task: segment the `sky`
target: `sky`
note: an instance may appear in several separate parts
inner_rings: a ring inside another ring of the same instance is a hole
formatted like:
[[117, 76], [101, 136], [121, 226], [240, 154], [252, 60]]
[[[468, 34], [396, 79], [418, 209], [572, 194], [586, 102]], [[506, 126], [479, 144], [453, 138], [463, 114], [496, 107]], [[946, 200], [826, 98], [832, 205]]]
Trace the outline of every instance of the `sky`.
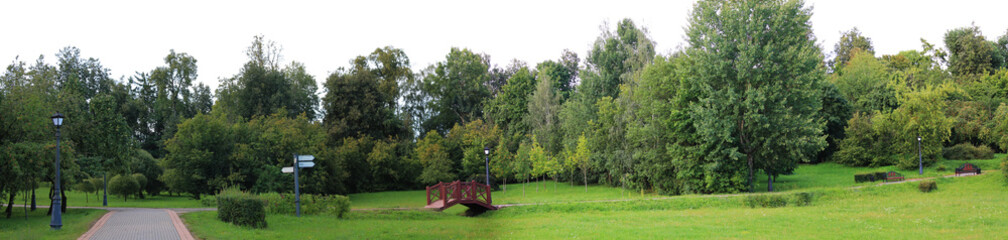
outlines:
[[[490, 55], [492, 65], [503, 67], [516, 58], [533, 66], [538, 62], [559, 58], [564, 49], [569, 49], [583, 58], [608, 21], [610, 28], [622, 18], [629, 18], [648, 31], [660, 54], [668, 54], [685, 45], [684, 29], [694, 1], [641, 1], [635, 0], [579, 1], [510, 0], [488, 1], [207, 1], [203, 0], [141, 1], [82, 1], [15, 0], [0, 2], [0, 22], [5, 23], [0, 33], [0, 64], [7, 65], [17, 60], [32, 64], [41, 54], [49, 64], [56, 61], [55, 53], [68, 45], [80, 48], [82, 58], [98, 58], [116, 80], [165, 65], [163, 59], [172, 50], [188, 53], [198, 60], [198, 81], [216, 89], [220, 79], [234, 76], [248, 59], [244, 52], [256, 34], [280, 44], [284, 63], [301, 62], [320, 84], [336, 69], [349, 66], [350, 59], [384, 46], [400, 47], [407, 55], [415, 72], [444, 59], [452, 46]], [[975, 24], [989, 40], [1004, 35], [1008, 29], [1008, 17], [1003, 13], [1008, 7], [1008, 1], [884, 1], [874, 0], [820, 1], [808, 0], [805, 5], [813, 8], [812, 25], [818, 43], [828, 55], [842, 32], [856, 27], [873, 42], [878, 55], [921, 49], [920, 38], [943, 47], [942, 38], [947, 30]]]

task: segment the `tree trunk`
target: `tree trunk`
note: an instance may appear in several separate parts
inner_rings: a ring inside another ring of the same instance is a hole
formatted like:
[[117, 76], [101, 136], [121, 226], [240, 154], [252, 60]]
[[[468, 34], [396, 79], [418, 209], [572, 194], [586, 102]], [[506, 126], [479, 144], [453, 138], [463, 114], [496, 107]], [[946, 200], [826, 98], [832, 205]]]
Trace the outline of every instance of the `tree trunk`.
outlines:
[[36, 202], [36, 198], [35, 189], [34, 187], [31, 191], [31, 203], [30, 210], [32, 211], [36, 210], [37, 207]]
[[586, 170], [583, 170], [584, 181], [585, 187], [585, 191], [586, 193], [588, 189], [587, 188], [588, 185], [587, 184]]
[[755, 185], [753, 170], [753, 158], [751, 153], [747, 153], [748, 164], [749, 170], [749, 187], [750, 193], [754, 192], [754, 183]]
[[5, 211], [6, 215], [6, 218], [10, 218], [12, 214], [12, 207], [14, 200], [15, 196], [15, 192], [13, 190], [9, 195], [9, 197], [8, 206], [7, 206]]
[[66, 188], [61, 187], [60, 196], [61, 194], [61, 213], [65, 213], [68, 205], [68, 199], [66, 198], [65, 189]]
[[773, 176], [768, 176], [768, 192], [773, 192]]

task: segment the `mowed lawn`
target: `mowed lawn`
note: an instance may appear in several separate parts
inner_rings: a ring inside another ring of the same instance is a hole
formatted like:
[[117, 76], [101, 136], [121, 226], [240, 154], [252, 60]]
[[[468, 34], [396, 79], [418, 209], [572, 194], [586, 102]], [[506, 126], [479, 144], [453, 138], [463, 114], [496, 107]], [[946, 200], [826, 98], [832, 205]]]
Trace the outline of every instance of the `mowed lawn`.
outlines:
[[11, 219], [0, 217], [0, 239], [75, 239], [86, 232], [106, 211], [97, 209], [68, 209], [62, 216], [63, 227], [58, 231], [51, 230], [50, 226], [51, 216], [46, 215], [47, 209], [43, 208], [39, 208], [34, 211], [29, 210], [26, 219], [24, 208], [14, 206]]
[[[471, 218], [459, 215], [462, 205], [443, 212], [418, 210], [396, 211], [354, 211], [342, 219], [323, 215], [298, 218], [285, 215], [273, 215], [266, 217], [270, 227], [258, 230], [238, 227], [216, 220], [216, 212], [195, 212], [182, 215], [188, 226], [197, 237], [205, 239], [393, 239], [494, 238], [517, 239], [602, 238], [640, 239], [645, 238], [790, 239], [860, 239], [871, 238], [894, 239], [992, 239], [1003, 237], [1008, 230], [1008, 189], [999, 171], [988, 171], [982, 176], [938, 179], [938, 191], [923, 194], [917, 190], [918, 183], [901, 183], [852, 189], [853, 179], [843, 186], [807, 188], [818, 196], [810, 207], [748, 208], [743, 205], [744, 196], [683, 196], [660, 199], [641, 199], [615, 202], [561, 203], [510, 207]], [[600, 195], [620, 193], [619, 189], [596, 187]], [[563, 196], [543, 197], [544, 201], [563, 199]], [[355, 201], [354, 206], [369, 206]], [[367, 198], [355, 198], [360, 202]]]
[[[920, 176], [918, 169], [906, 170], [899, 169], [894, 166], [876, 167], [846, 167], [840, 164], [830, 162], [817, 164], [802, 164], [795, 170], [794, 174], [778, 176], [774, 184], [774, 191], [804, 190], [845, 186], [860, 186], [877, 184], [880, 182], [862, 183], [854, 183], [854, 174], [864, 173], [896, 171], [900, 173], [907, 179], [936, 177], [954, 175], [954, 171], [964, 163], [971, 163], [985, 171], [1000, 169], [1001, 160], [1006, 154], [997, 154], [994, 159], [970, 160], [942, 160], [932, 166], [924, 168], [924, 174]], [[761, 173], [756, 175], [756, 192], [767, 192], [767, 176]], [[939, 171], [939, 167], [945, 170]]]
[[[200, 201], [192, 198], [190, 194], [185, 194], [173, 196], [164, 195], [154, 196], [146, 195], [144, 199], [138, 199], [132, 196], [126, 200], [122, 196], [109, 194], [108, 197], [108, 207], [125, 207], [148, 208], [202, 208]], [[68, 206], [95, 207], [102, 207], [101, 191], [96, 195], [93, 193], [86, 193], [67, 190], [66, 195]], [[50, 202], [48, 197], [49, 191], [49, 186], [36, 188], [36, 200], [38, 206], [48, 206]], [[214, 197], [205, 195], [204, 197]], [[21, 204], [20, 201], [15, 204]], [[19, 195], [18, 198], [24, 197]]]

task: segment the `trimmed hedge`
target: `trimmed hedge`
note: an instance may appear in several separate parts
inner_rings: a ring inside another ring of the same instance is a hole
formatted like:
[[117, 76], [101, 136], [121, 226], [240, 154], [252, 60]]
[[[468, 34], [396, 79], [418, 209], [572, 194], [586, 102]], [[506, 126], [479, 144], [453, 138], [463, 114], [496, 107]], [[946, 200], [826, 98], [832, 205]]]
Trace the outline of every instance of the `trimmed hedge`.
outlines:
[[745, 205], [753, 208], [760, 207], [769, 208], [784, 207], [788, 205], [797, 206], [809, 206], [814, 198], [814, 194], [807, 192], [798, 192], [800, 193], [788, 194], [781, 194], [769, 195], [765, 194], [759, 195], [750, 195], [745, 198]]
[[[318, 214], [328, 214], [335, 215], [341, 219], [350, 209], [350, 201], [348, 197], [339, 195], [323, 195], [301, 194], [301, 213], [309, 215]], [[282, 194], [278, 193], [265, 193], [259, 195], [265, 204], [266, 212], [272, 214], [295, 214], [295, 195], [287, 193]]]
[[886, 172], [876, 172], [872, 173], [854, 174], [855, 181], [856, 183], [867, 182], [881, 181], [885, 179], [886, 177]]
[[223, 189], [216, 197], [218, 208], [218, 218], [222, 221], [231, 223], [240, 226], [246, 226], [254, 228], [266, 228], [267, 224], [265, 218], [265, 210], [264, 203], [261, 199], [254, 195], [241, 191], [235, 187]]
[[942, 154], [945, 159], [961, 160], [984, 159], [990, 159], [994, 157], [994, 151], [985, 145], [975, 146], [969, 143], [961, 143], [950, 147], [944, 148]]
[[931, 180], [927, 180], [925, 181], [921, 181], [919, 185], [919, 189], [920, 191], [925, 193], [930, 192], [937, 189], [937, 185], [935, 181]]

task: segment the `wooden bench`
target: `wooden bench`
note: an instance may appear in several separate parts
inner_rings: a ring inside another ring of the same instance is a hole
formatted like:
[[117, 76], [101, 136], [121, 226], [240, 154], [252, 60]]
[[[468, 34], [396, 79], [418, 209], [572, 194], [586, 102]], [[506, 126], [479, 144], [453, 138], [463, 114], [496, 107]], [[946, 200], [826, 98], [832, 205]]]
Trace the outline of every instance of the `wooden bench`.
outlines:
[[972, 174], [977, 175], [981, 174], [981, 169], [970, 163], [965, 163], [960, 167], [955, 169], [955, 173], [957, 176], [961, 174]]
[[904, 177], [899, 173], [894, 171], [890, 171], [886, 173], [886, 176], [885, 181], [888, 182], [903, 181], [904, 179]]

